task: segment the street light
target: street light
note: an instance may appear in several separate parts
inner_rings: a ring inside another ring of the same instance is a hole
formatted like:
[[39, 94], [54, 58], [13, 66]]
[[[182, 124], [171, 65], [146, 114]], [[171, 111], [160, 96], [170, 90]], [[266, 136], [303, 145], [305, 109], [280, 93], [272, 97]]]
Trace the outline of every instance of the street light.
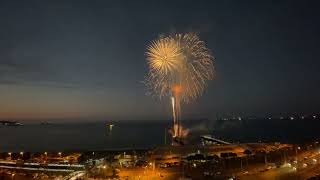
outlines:
[[299, 145], [298, 147], [296, 147], [295, 151], [295, 155], [296, 157], [295, 158], [297, 162], [298, 160], [298, 150], [302, 149], [300, 147]]

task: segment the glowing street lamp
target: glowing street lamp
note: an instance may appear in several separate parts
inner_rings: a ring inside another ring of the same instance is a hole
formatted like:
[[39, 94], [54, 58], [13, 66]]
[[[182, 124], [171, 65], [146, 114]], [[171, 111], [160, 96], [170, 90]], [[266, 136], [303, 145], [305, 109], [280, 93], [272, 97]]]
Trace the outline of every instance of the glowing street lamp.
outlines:
[[300, 147], [299, 145], [297, 148], [296, 146], [295, 153], [295, 157], [296, 155], [295, 160], [298, 161], [298, 150], [302, 149]]

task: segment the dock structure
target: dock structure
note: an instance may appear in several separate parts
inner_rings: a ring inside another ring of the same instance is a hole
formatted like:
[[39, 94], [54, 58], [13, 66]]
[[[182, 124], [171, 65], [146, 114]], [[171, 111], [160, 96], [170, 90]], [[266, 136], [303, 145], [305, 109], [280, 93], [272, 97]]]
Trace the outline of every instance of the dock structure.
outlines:
[[233, 144], [213, 137], [209, 135], [204, 135], [200, 137], [202, 138], [201, 139], [204, 141], [208, 141], [212, 143], [213, 144], [217, 144], [228, 145]]

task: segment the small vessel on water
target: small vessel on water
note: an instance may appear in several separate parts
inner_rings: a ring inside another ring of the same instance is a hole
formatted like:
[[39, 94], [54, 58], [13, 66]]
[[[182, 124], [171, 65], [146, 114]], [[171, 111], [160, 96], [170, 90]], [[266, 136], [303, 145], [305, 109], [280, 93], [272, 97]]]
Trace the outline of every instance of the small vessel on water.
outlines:
[[107, 123], [106, 127], [107, 131], [107, 133], [109, 136], [112, 132], [113, 128], [115, 125], [114, 124], [110, 122], [111, 123]]
[[2, 120], [1, 122], [0, 120], [0, 125], [9, 126], [22, 126], [25, 125], [21, 123], [16, 121], [6, 121]]
[[44, 121], [39, 124], [43, 125], [52, 125], [53, 123], [46, 121]]
[[109, 124], [109, 131], [112, 131], [112, 129], [114, 125], [115, 124]]

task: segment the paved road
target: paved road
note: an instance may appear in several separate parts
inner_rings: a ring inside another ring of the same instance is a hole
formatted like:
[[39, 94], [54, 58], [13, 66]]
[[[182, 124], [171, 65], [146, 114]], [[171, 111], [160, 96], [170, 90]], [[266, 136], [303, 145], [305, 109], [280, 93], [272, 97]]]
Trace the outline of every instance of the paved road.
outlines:
[[283, 167], [281, 168], [277, 168], [269, 170], [265, 172], [262, 172], [255, 174], [241, 176], [239, 179], [244, 180], [281, 180], [279, 179], [288, 180], [293, 180], [294, 176], [291, 176], [295, 173], [293, 169], [294, 168], [288, 167]]
[[154, 180], [161, 179], [166, 180], [177, 179], [177, 175], [178, 177], [180, 175], [180, 171], [177, 169], [165, 169], [155, 168], [154, 170], [150, 168], [144, 169], [146, 168], [122, 168], [119, 173], [120, 178], [132, 180], [137, 179], [144, 180], [142, 179], [150, 180]]
[[[245, 180], [302, 180], [307, 179], [314, 176], [318, 174], [320, 174], [320, 154], [316, 152], [309, 151], [300, 155], [298, 158], [298, 164], [291, 167], [283, 167], [271, 169], [264, 172], [260, 172], [246, 175], [241, 175], [238, 179]], [[313, 163], [312, 164], [313, 159], [317, 159], [317, 162]], [[307, 164], [306, 167], [303, 167], [303, 164]]]

